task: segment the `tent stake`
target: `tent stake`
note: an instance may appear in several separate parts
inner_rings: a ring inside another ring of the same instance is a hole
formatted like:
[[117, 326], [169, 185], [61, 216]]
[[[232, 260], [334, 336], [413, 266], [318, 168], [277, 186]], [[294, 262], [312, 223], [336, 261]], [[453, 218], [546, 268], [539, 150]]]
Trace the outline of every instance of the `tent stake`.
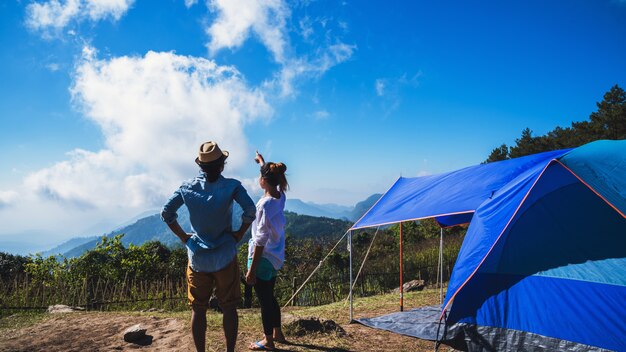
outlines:
[[402, 313], [403, 309], [403, 232], [402, 223], [401, 221], [399, 225], [400, 235], [400, 259], [399, 257], [400, 265], [400, 279], [399, 277], [400, 285], [400, 310]]

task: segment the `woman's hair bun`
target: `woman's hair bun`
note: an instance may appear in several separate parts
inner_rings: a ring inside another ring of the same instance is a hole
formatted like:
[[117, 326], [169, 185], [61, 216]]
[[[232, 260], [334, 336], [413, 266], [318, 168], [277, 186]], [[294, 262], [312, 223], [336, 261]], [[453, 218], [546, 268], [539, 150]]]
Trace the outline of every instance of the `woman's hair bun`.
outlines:
[[286, 172], [287, 168], [285, 164], [281, 162], [277, 163], [270, 163], [269, 168], [271, 173], [278, 174], [283, 174]]
[[281, 162], [276, 163], [268, 162], [261, 167], [261, 175], [269, 184], [273, 186], [277, 186], [281, 192], [285, 192], [288, 188], [288, 183], [285, 174], [287, 168], [285, 164]]
[[283, 173], [284, 174], [286, 172], [287, 168], [285, 164], [281, 162], [279, 162], [275, 164], [276, 168], [279, 173]]

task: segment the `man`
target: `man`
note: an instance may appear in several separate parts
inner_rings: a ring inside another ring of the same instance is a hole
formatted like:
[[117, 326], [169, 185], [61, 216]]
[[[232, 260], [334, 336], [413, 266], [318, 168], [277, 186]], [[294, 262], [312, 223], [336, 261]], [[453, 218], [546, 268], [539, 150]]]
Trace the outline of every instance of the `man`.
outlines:
[[[187, 269], [188, 297], [192, 310], [192, 334], [197, 351], [205, 351], [206, 329], [206, 313], [211, 295], [214, 287], [219, 304], [223, 312], [223, 327], [226, 341], [227, 351], [235, 351], [238, 326], [237, 306], [241, 299], [236, 245], [241, 239], [255, 218], [256, 206], [240, 182], [234, 179], [224, 178], [221, 174], [224, 169], [225, 160], [230, 153], [221, 150], [215, 142], [206, 142], [201, 145], [196, 162], [202, 170], [195, 179], [184, 182], [163, 207], [161, 216], [175, 235], [184, 243], [188, 250], [189, 265]], [[187, 206], [190, 216], [190, 220], [194, 233], [189, 235], [182, 229], [177, 221], [177, 211], [183, 204]], [[243, 208], [242, 225], [238, 231], [232, 232], [232, 211], [233, 199]]]

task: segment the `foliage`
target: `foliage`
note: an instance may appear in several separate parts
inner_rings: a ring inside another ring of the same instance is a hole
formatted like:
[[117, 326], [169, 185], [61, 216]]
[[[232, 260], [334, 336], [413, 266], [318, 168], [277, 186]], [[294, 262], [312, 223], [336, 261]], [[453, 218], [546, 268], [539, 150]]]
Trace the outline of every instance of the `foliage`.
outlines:
[[[21, 280], [0, 290], [0, 303], [9, 306], [46, 306], [52, 304], [82, 305], [92, 309], [106, 309], [159, 306], [185, 308], [185, 281], [184, 272], [187, 264], [186, 249], [179, 247], [171, 249], [158, 242], [147, 242], [139, 246], [132, 245], [125, 247], [122, 243], [123, 234], [112, 237], [103, 237], [96, 247], [77, 258], [47, 257], [36, 255], [25, 259]], [[284, 267], [280, 270], [276, 290], [279, 301], [283, 304], [293, 293], [295, 288], [319, 265], [319, 270], [312, 280], [298, 296], [296, 301], [298, 305], [312, 305], [332, 302], [345, 298], [349, 289], [349, 254], [345, 240], [337, 245], [334, 252], [320, 265], [321, 261], [335, 245], [340, 236], [319, 236], [302, 238], [286, 235], [286, 259]], [[397, 286], [399, 265], [398, 226], [380, 229], [374, 242], [374, 231], [360, 231], [353, 234], [353, 273], [355, 276], [371, 244], [371, 249], [356, 288], [357, 294], [363, 296], [387, 292]], [[406, 223], [403, 228], [405, 279], [421, 278], [432, 284], [437, 274], [439, 228], [434, 221]], [[446, 229], [446, 250], [444, 254], [447, 268], [446, 277], [460, 246], [463, 229]], [[239, 246], [239, 260], [241, 267], [246, 270], [247, 244]]]
[[[0, 252], [1, 276], [5, 284], [0, 291], [0, 304], [18, 306], [45, 306], [51, 304], [93, 305], [103, 301], [126, 301], [133, 298], [146, 298], [163, 297], [167, 294], [179, 297], [184, 290], [184, 274], [187, 261], [186, 249], [179, 247], [171, 249], [156, 241], [146, 242], [140, 246], [130, 245], [126, 248], [122, 243], [123, 234], [111, 237], [103, 236], [94, 249], [86, 252], [79, 257], [67, 259], [61, 256], [42, 257], [39, 253], [30, 257], [16, 257]], [[12, 279], [14, 283], [4, 279]]]
[[0, 252], [0, 282], [6, 282], [14, 280], [17, 276], [23, 272], [27, 263], [28, 263], [32, 260], [28, 257], [17, 255], [13, 255], [8, 253]]
[[[379, 230], [375, 237], [375, 228], [353, 232], [353, 279], [363, 263], [363, 268], [355, 287], [355, 294], [362, 296], [384, 293], [398, 286], [399, 274], [399, 226], [395, 225]], [[422, 278], [428, 284], [434, 284], [438, 278], [439, 244], [440, 228], [434, 220], [425, 220], [418, 222], [407, 222], [403, 224], [403, 269], [405, 281]], [[345, 298], [349, 290], [349, 253], [347, 249], [347, 241], [344, 239], [320, 266], [316, 274], [298, 295], [296, 301], [298, 305], [311, 305], [327, 303]], [[285, 264], [280, 273], [276, 288], [279, 301], [285, 302], [293, 293], [295, 281], [297, 288], [303, 282], [335, 245], [339, 237], [329, 239], [301, 239], [293, 238], [287, 243]], [[444, 230], [444, 282], [448, 278], [460, 248], [466, 227], [458, 226]]]
[[588, 121], [574, 122], [567, 128], [558, 127], [542, 136], [534, 136], [529, 127], [523, 130], [520, 138], [516, 139], [516, 145], [509, 147], [504, 144], [492, 150], [485, 162], [499, 161], [552, 150], [576, 147], [600, 139], [611, 139], [615, 140], [626, 139], [626, 92], [616, 84], [605, 94], [602, 101], [597, 103], [598, 111], [591, 113]]

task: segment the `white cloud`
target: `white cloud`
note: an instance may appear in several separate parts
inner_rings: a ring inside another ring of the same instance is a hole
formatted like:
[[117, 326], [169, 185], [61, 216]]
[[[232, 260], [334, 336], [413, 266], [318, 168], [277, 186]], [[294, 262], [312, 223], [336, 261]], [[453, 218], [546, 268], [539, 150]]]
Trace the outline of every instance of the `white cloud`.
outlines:
[[310, 18], [307, 16], [302, 19], [299, 22], [300, 29], [300, 33], [304, 40], [307, 41], [311, 37], [314, 32]]
[[18, 193], [14, 191], [0, 191], [0, 209], [11, 205], [16, 201], [18, 197]]
[[[260, 87], [250, 87], [235, 67], [218, 65], [213, 61], [202, 58], [177, 55], [171, 52], [149, 52], [142, 57], [116, 57], [100, 60], [93, 48], [86, 47], [81, 60], [76, 63], [71, 92], [75, 106], [102, 131], [104, 144], [101, 150], [76, 149], [68, 153], [67, 159], [28, 175], [18, 198], [11, 196], [12, 205], [0, 211], [0, 222], [10, 219], [15, 228], [29, 221], [30, 214], [38, 213], [38, 223], [52, 231], [70, 232], [90, 223], [124, 220], [130, 215], [161, 204], [182, 181], [198, 172], [193, 162], [198, 144], [209, 139], [218, 141], [223, 148], [231, 152], [226, 173], [237, 175], [250, 160], [244, 128], [253, 121], [270, 117], [273, 111], [267, 102], [269, 95], [293, 96], [300, 79], [316, 79], [333, 67], [350, 59], [356, 48], [327, 33], [319, 42], [310, 41], [304, 55], [298, 54], [290, 44], [288, 27], [291, 11], [284, 0], [206, 0], [208, 7], [216, 13], [216, 19], [205, 29], [210, 38], [206, 46], [212, 54], [224, 49], [238, 49], [251, 36], [266, 46], [278, 67]], [[128, 10], [135, 0], [49, 0], [30, 4], [27, 8], [27, 26], [44, 34], [64, 32], [75, 36], [75, 25], [82, 21], [119, 20]], [[253, 194], [259, 190], [257, 179], [242, 179]], [[193, 6], [198, 0], [185, 0], [185, 7]]]
[[288, 37], [286, 33], [286, 20], [290, 15], [290, 11], [287, 5], [281, 0], [209, 0], [209, 7], [212, 11], [217, 12], [217, 18], [206, 31], [211, 38], [208, 47], [213, 54], [224, 48], [239, 48], [251, 33], [256, 35], [272, 54], [277, 62], [282, 63], [285, 59], [285, 49], [288, 44]]
[[60, 65], [57, 63], [50, 63], [44, 66], [52, 72], [55, 72], [59, 70], [60, 69]]
[[264, 191], [263, 190], [260, 186], [259, 181], [259, 177], [254, 177], [256, 178], [244, 178], [240, 179], [241, 182], [244, 187], [250, 196], [256, 198], [256, 197], [260, 197], [262, 196]]
[[377, 96], [381, 98], [381, 102], [385, 111], [384, 117], [390, 116], [401, 104], [404, 90], [417, 88], [419, 85], [419, 80], [422, 75], [422, 71], [421, 70], [410, 76], [406, 73], [404, 73], [399, 77], [380, 78], [376, 80], [374, 85]]
[[63, 4], [56, 0], [51, 0], [51, 1], [40, 3], [32, 3], [27, 6], [26, 10], [27, 14], [27, 18], [26, 22], [28, 26], [34, 29], [43, 29], [51, 27], [59, 29], [65, 27], [71, 19], [79, 14], [80, 0], [66, 0]]
[[51, 30], [57, 31], [69, 25], [72, 20], [80, 21], [85, 19], [89, 19], [93, 21], [109, 18], [115, 21], [119, 20], [128, 10], [135, 0], [67, 0], [63, 1], [55, 0], [30, 3], [26, 8], [26, 22], [27, 26], [34, 30], [39, 30], [46, 34]]
[[323, 120], [327, 119], [330, 115], [327, 110], [320, 110], [315, 112], [314, 112], [313, 116], [314, 116], [316, 120]]
[[301, 78], [318, 78], [333, 67], [349, 59], [356, 49], [356, 45], [349, 45], [341, 43], [330, 46], [324, 50], [320, 50], [318, 56], [310, 58], [299, 58], [290, 60], [284, 64], [281, 70], [277, 75], [274, 80], [266, 82], [268, 86], [272, 87], [276, 86], [279, 90], [279, 94], [284, 97], [295, 95], [295, 90], [294, 86], [297, 80]]
[[378, 96], [383, 96], [385, 91], [385, 80], [383, 79], [377, 79], [375, 82], [375, 86], [376, 92]]
[[247, 86], [236, 69], [201, 58], [177, 55], [170, 52], [149, 52], [143, 57], [121, 57], [99, 61], [91, 48], [85, 48], [83, 60], [78, 65], [71, 90], [75, 102], [88, 118], [100, 127], [105, 139], [105, 148], [96, 152], [77, 149], [70, 153], [69, 159], [29, 175], [25, 181], [26, 189], [33, 190], [40, 197], [83, 210], [137, 208], [159, 206], [183, 180], [194, 175], [198, 167], [193, 162], [198, 145], [207, 140], [216, 140], [224, 150], [230, 150], [228, 172], [238, 172], [249, 159], [247, 142], [243, 132], [243, 127], [256, 119], [267, 117], [272, 113], [262, 93]]
[[[208, 4], [210, 9], [217, 14], [216, 20], [205, 30], [211, 38], [207, 46], [212, 54], [226, 48], [233, 49], [239, 48], [251, 36], [256, 36], [265, 46], [272, 55], [275, 62], [279, 63], [281, 67], [272, 80], [266, 81], [265, 88], [278, 90], [280, 96], [285, 97], [295, 94], [294, 82], [299, 78], [318, 77], [334, 66], [349, 59], [356, 49], [355, 45], [346, 44], [332, 38], [325, 39], [335, 43], [322, 45], [313, 49], [313, 55], [299, 56], [290, 45], [287, 21], [291, 15], [290, 9], [283, 0], [210, 0]], [[302, 36], [306, 39], [313, 34], [312, 24], [308, 17], [304, 17], [299, 23]], [[324, 28], [327, 23], [328, 19], [318, 20]]]
[[109, 17], [117, 21], [125, 14], [135, 0], [89, 0], [82, 3], [91, 20], [95, 21]]
[[423, 74], [424, 73], [420, 70], [416, 72], [416, 73], [409, 77], [407, 73], [405, 73], [398, 79], [398, 83], [402, 85], [404, 85], [412, 87], [417, 87], [419, 84], [419, 79]]

